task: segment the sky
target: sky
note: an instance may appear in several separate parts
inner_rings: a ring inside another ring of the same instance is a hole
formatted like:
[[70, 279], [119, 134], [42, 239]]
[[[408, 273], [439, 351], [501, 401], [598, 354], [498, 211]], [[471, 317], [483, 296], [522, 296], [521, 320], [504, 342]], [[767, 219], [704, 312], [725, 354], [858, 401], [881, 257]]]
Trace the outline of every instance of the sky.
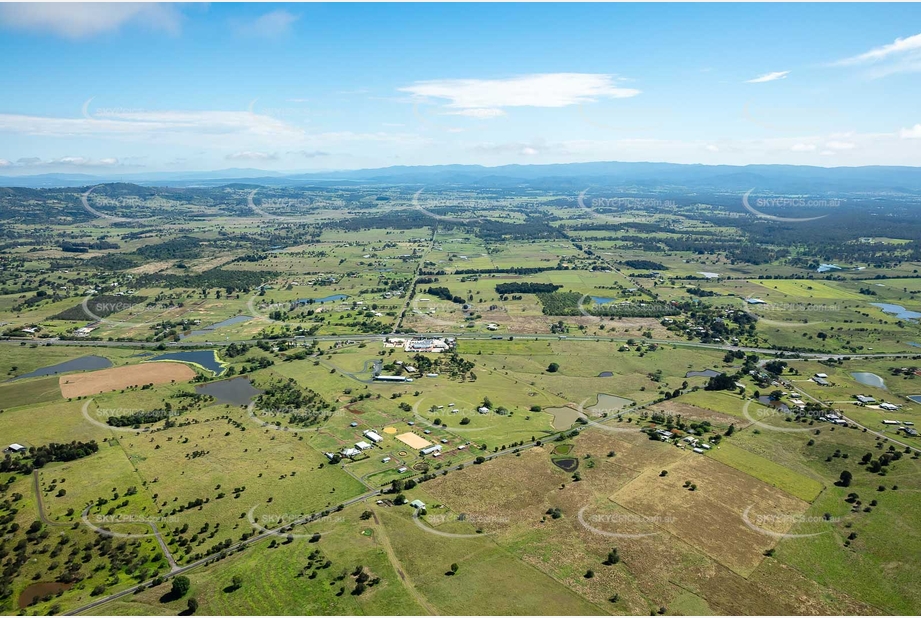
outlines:
[[88, 4], [0, 4], [0, 174], [176, 172], [247, 168], [286, 172], [434, 164], [500, 165], [592, 161], [643, 161], [737, 165], [768, 163], [828, 166], [895, 165], [921, 166], [921, 5], [739, 4]]

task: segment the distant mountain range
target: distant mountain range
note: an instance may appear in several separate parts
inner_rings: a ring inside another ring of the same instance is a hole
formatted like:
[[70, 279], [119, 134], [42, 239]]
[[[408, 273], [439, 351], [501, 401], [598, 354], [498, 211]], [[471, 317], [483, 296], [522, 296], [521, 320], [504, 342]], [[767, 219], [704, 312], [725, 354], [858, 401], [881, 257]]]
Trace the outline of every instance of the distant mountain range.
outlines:
[[404, 185], [437, 187], [496, 188], [530, 187], [549, 190], [581, 190], [588, 187], [650, 190], [719, 191], [743, 191], [753, 188], [788, 193], [816, 194], [823, 193], [895, 193], [905, 195], [921, 195], [921, 168], [890, 166], [842, 167], [831, 168], [788, 165], [751, 165], [743, 166], [655, 163], [590, 162], [540, 165], [508, 165], [493, 167], [474, 165], [398, 166], [384, 168], [306, 173], [288, 173], [239, 168], [198, 172], [159, 172], [105, 175], [67, 174], [60, 173], [25, 176], [0, 176], [0, 186], [34, 188], [84, 186], [110, 182], [127, 182], [151, 186], [217, 186], [231, 183], [270, 186], [347, 185]]

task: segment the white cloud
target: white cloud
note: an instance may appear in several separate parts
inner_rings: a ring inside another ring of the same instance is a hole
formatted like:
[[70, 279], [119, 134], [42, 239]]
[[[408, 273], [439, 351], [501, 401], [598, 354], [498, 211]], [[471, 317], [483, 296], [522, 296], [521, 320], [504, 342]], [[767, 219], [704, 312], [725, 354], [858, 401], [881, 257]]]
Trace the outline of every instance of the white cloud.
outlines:
[[872, 78], [881, 78], [892, 74], [917, 72], [921, 71], [921, 33], [904, 38], [898, 38], [893, 43], [874, 48], [866, 52], [834, 62], [829, 66], [871, 66], [872, 68], [867, 74]]
[[901, 129], [899, 133], [900, 138], [905, 139], [921, 139], [921, 124], [917, 124], [912, 127]]
[[450, 115], [470, 117], [480, 119], [488, 119], [507, 115], [502, 109], [494, 108], [470, 108], [457, 111], [445, 112], [446, 115]]
[[830, 150], [835, 151], [851, 150], [857, 147], [857, 144], [853, 142], [849, 142], [832, 140], [826, 143], [826, 148]]
[[13, 163], [8, 160], [4, 159], [0, 159], [0, 167], [7, 167], [13, 165], [11, 164]]
[[746, 83], [763, 83], [777, 80], [786, 78], [790, 71], [778, 71], [776, 72], [771, 72], [752, 79], [746, 81]]
[[289, 152], [288, 154], [292, 154], [299, 155], [305, 158], [311, 159], [330, 156], [329, 152], [319, 150], [309, 151], [302, 150], [298, 151]]
[[707, 151], [714, 152], [719, 152], [719, 150], [720, 150], [718, 146], [711, 144], [709, 144], [705, 147]]
[[[638, 95], [641, 90], [619, 87], [615, 76], [607, 74], [563, 73], [533, 74], [504, 79], [451, 79], [423, 81], [398, 89], [417, 97], [447, 100], [447, 107], [456, 110], [497, 110], [507, 107], [540, 107], [555, 108], [592, 102], [606, 98], [626, 98]], [[495, 111], [484, 112], [495, 115]]]
[[833, 64], [840, 66], [846, 66], [878, 62], [889, 58], [895, 56], [904, 54], [908, 52], [921, 51], [921, 33], [907, 38], [897, 38], [893, 43], [875, 48], [861, 54], [840, 60]]
[[273, 38], [281, 36], [290, 32], [292, 24], [298, 20], [299, 16], [293, 14], [283, 9], [278, 9], [262, 15], [255, 20], [244, 23], [238, 23], [234, 26], [238, 33], [249, 36], [253, 36], [267, 38]]
[[816, 149], [816, 145], [812, 144], [802, 143], [797, 143], [791, 146], [790, 150], [794, 152], [814, 152]]
[[279, 159], [276, 153], [267, 153], [255, 151], [242, 151], [231, 154], [228, 154], [225, 158], [229, 160], [241, 160], [264, 161], [273, 161]]
[[170, 34], [179, 34], [181, 15], [177, 9], [171, 5], [151, 3], [42, 3], [0, 3], [0, 24], [9, 28], [37, 32], [46, 32], [72, 39], [83, 39], [104, 33], [116, 31], [128, 23], [138, 24], [153, 30], [165, 31]]
[[79, 167], [83, 168], [92, 167], [109, 167], [120, 166], [119, 158], [109, 157], [98, 159], [94, 159], [90, 157], [78, 156], [64, 156], [50, 159], [42, 159], [38, 157], [26, 157], [18, 159], [15, 163], [3, 160], [6, 165], [0, 164], [0, 167], [32, 168], [65, 167]]
[[557, 147], [549, 147], [541, 140], [531, 143], [514, 142], [504, 143], [482, 143], [474, 145], [471, 149], [474, 152], [487, 155], [509, 155], [534, 156], [552, 150], [557, 150]]
[[232, 134], [280, 138], [295, 138], [303, 136], [303, 130], [269, 116], [240, 111], [137, 111], [101, 110], [94, 116], [88, 115], [77, 118], [50, 117], [0, 113], [0, 132], [14, 133], [38, 136], [69, 137], [76, 136], [141, 136], [161, 138], [168, 135], [196, 133], [209, 135]]

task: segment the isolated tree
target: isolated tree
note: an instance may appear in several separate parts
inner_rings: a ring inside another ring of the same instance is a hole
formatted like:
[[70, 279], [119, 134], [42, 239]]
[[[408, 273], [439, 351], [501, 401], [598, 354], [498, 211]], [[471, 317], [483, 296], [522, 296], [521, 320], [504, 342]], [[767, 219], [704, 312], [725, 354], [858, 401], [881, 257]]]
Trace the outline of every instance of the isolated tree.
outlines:
[[197, 610], [199, 606], [198, 601], [194, 598], [190, 598], [187, 602], [188, 614], [194, 614]]
[[190, 588], [190, 580], [185, 576], [180, 575], [174, 578], [172, 582], [171, 593], [175, 596], [180, 598], [188, 592]]
[[550, 373], [556, 373], [559, 369], [559, 364], [554, 362], [548, 365], [547, 370]]
[[243, 578], [240, 574], [232, 576], [232, 590], [236, 590], [241, 588], [243, 584]]
[[840, 486], [845, 487], [849, 487], [851, 483], [852, 479], [852, 473], [846, 470], [841, 472], [839, 478], [839, 482]]

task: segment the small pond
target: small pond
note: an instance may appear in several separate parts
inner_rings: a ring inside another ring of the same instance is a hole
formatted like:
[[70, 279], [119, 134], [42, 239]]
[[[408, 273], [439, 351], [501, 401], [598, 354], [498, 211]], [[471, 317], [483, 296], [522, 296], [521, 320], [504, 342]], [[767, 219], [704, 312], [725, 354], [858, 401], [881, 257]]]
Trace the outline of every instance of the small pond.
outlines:
[[723, 373], [712, 369], [706, 369], [699, 371], [688, 371], [685, 376], [686, 378], [697, 377], [701, 377], [710, 378], [718, 376]]
[[870, 303], [870, 304], [883, 310], [884, 313], [890, 314], [900, 319], [906, 319], [911, 320], [921, 318], [921, 313], [909, 310], [908, 310], [900, 305], [885, 303]]
[[595, 417], [600, 417], [606, 413], [608, 418], [612, 416], [623, 409], [632, 405], [633, 401], [625, 398], [603, 393], [597, 395], [597, 403], [591, 406], [585, 407], [586, 412]]
[[40, 600], [49, 595], [55, 595], [59, 592], [65, 591], [73, 587], [73, 583], [49, 582], [38, 582], [28, 586], [19, 594], [18, 603], [20, 609], [27, 608], [35, 599]]
[[875, 374], [867, 372], [855, 372], [850, 374], [857, 382], [866, 386], [870, 386], [886, 390], [884, 379]]
[[553, 420], [551, 424], [554, 429], [561, 430], [568, 429], [582, 416], [578, 410], [566, 406], [543, 409], [546, 412], [553, 415]]
[[579, 459], [572, 457], [560, 457], [552, 459], [552, 463], [561, 469], [567, 472], [573, 472], [577, 470], [579, 466]]
[[112, 366], [112, 362], [106, 358], [98, 356], [90, 355], [71, 360], [61, 363], [41, 368], [14, 378], [15, 380], [33, 377], [47, 376], [62, 373], [77, 371], [90, 371], [108, 368]]
[[238, 315], [198, 330], [193, 330], [186, 334], [181, 334], [180, 339], [190, 336], [203, 335], [207, 335], [221, 328], [246, 322], [254, 318], [250, 316]]
[[322, 303], [330, 301], [337, 301], [346, 299], [348, 296], [344, 294], [335, 294], [324, 297], [315, 299], [310, 299], [306, 298], [297, 300], [297, 303], [302, 304], [311, 304]]
[[241, 376], [225, 380], [196, 385], [195, 389], [198, 394], [213, 396], [218, 402], [241, 406], [249, 404], [255, 396], [265, 392], [254, 387], [249, 378]]
[[212, 350], [195, 350], [197, 351], [177, 352], [168, 353], [153, 358], [151, 361], [173, 361], [190, 363], [198, 365], [218, 375], [222, 374], [224, 369], [218, 361], [216, 352]]

